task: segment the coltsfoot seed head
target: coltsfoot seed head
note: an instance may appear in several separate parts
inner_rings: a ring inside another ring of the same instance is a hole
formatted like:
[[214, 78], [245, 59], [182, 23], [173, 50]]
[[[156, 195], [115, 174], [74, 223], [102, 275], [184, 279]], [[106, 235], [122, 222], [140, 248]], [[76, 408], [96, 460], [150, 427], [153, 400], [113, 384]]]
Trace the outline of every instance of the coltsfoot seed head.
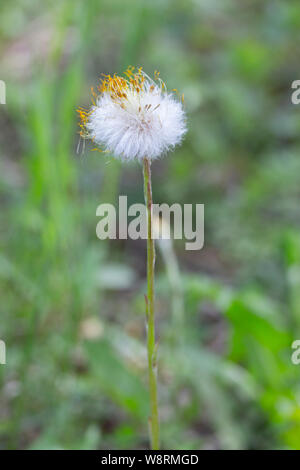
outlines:
[[80, 124], [82, 137], [92, 140], [97, 146], [123, 160], [142, 159], [146, 157], [151, 160], [157, 158], [180, 143], [186, 131], [186, 121], [183, 106], [183, 99], [178, 99], [176, 91], [168, 92], [164, 83], [159, 77], [159, 73], [155, 72], [155, 81], [145, 74], [141, 67], [135, 71], [135, 67], [129, 67], [123, 76], [113, 75], [104, 75], [96, 94], [92, 89], [93, 97], [93, 104], [89, 110], [78, 109], [81, 120]]

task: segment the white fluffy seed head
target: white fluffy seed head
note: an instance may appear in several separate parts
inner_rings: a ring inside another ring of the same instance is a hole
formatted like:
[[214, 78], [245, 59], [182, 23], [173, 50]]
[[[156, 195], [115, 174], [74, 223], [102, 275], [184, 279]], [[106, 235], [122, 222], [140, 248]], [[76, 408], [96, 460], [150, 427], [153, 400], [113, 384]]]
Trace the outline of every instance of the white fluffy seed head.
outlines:
[[156, 82], [149, 78], [140, 67], [135, 74], [131, 66], [125, 73], [126, 78], [118, 76], [105, 76], [99, 88], [99, 95], [94, 94], [94, 104], [89, 111], [79, 110], [81, 121], [81, 135], [91, 140], [104, 150], [123, 160], [142, 159], [146, 157], [152, 160], [160, 156], [180, 143], [186, 131], [185, 114], [182, 101], [178, 99], [174, 89], [171, 93], [167, 92], [164, 82], [159, 77], [159, 73], [155, 74]]

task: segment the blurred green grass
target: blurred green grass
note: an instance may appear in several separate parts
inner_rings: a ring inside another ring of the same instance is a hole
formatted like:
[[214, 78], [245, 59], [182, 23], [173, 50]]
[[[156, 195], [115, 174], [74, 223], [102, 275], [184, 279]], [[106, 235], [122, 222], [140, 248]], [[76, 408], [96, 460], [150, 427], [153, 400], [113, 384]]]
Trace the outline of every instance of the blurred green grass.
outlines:
[[[157, 68], [171, 88], [176, 87], [185, 95], [189, 132], [183, 146], [153, 166], [154, 195], [156, 202], [205, 203], [206, 245], [199, 253], [186, 252], [182, 243], [175, 244], [181, 290], [175, 288], [168, 256], [161, 250], [157, 262], [157, 303], [160, 343], [160, 398], [163, 447], [168, 448], [233, 448], [237, 449], [300, 448], [299, 368], [291, 363], [291, 344], [300, 334], [299, 148], [300, 112], [290, 102], [291, 82], [299, 77], [296, 58], [300, 15], [297, 2], [214, 0], [95, 1], [63, 0], [59, 2], [16, 1], [3, 4], [0, 21], [1, 78], [7, 83], [7, 106], [1, 106], [0, 196], [1, 200], [0, 265], [1, 320], [0, 336], [7, 344], [7, 366], [0, 366], [0, 448], [86, 448], [147, 448], [147, 408], [144, 332], [145, 244], [128, 241], [99, 242], [95, 235], [97, 205], [116, 200], [118, 193], [127, 195], [130, 203], [143, 201], [141, 170], [138, 164], [122, 167], [110, 158], [86, 148], [84, 154], [76, 153], [78, 143], [76, 107], [90, 103], [89, 88], [96, 85], [101, 72], [120, 72], [130, 64], [141, 65], [151, 74]], [[182, 332], [183, 343], [178, 340], [178, 331]]]

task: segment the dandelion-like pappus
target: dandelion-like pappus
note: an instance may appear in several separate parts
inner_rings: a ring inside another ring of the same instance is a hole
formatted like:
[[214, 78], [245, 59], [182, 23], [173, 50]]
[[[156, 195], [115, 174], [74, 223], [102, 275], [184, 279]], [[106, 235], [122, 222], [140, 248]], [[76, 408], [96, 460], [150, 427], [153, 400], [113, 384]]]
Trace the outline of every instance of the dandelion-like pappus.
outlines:
[[179, 99], [175, 90], [168, 92], [165, 84], [160, 78], [157, 71], [153, 80], [140, 68], [135, 71], [135, 67], [129, 67], [123, 76], [113, 75], [104, 75], [96, 94], [93, 90], [93, 104], [87, 112], [81, 108], [78, 110], [81, 118], [81, 137], [93, 140], [96, 145], [120, 159], [129, 160], [138, 159], [142, 160], [146, 157], [150, 160], [157, 158], [173, 148], [180, 143], [186, 131], [185, 114], [183, 107], [183, 97]]

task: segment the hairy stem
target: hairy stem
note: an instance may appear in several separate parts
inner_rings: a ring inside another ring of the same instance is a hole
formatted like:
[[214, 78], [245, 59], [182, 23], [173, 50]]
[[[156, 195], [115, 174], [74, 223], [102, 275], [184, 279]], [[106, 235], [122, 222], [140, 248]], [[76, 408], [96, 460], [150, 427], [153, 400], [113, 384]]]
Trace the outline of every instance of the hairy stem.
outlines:
[[150, 432], [151, 446], [153, 450], [159, 450], [159, 420], [158, 411], [157, 388], [157, 347], [155, 339], [155, 325], [154, 302], [154, 277], [155, 255], [155, 246], [152, 234], [152, 206], [153, 204], [152, 197], [151, 174], [150, 161], [145, 157], [143, 161], [144, 185], [144, 190], [145, 202], [147, 209], [147, 293], [146, 302], [147, 324], [147, 341], [148, 363], [149, 390], [150, 398], [150, 411], [151, 413], [149, 426]]

